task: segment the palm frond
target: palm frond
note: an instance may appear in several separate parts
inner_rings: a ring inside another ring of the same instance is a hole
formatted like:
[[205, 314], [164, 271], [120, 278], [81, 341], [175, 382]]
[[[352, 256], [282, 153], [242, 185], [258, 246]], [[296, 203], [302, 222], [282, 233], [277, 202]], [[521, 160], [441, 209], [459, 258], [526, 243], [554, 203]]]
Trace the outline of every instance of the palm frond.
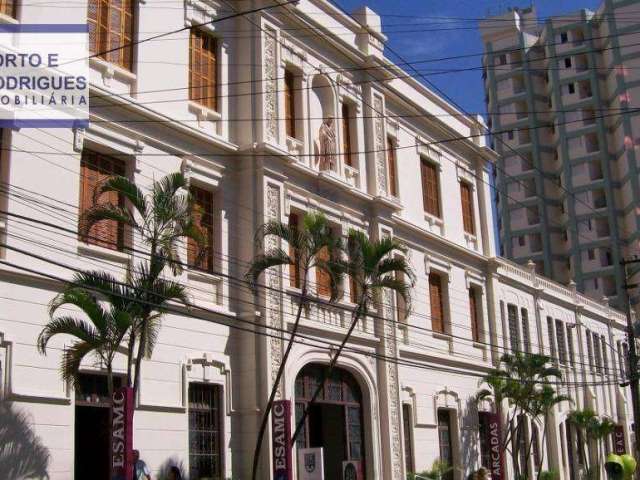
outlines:
[[158, 198], [162, 197], [167, 198], [171, 198], [175, 196], [181, 188], [187, 190], [188, 186], [186, 178], [181, 172], [175, 172], [166, 175], [159, 180], [153, 183], [152, 188], [153, 196]]
[[372, 282], [371, 287], [374, 289], [386, 288], [395, 292], [401, 296], [405, 304], [405, 318], [410, 314], [412, 297], [411, 294], [411, 285], [403, 280], [397, 279], [389, 275], [387, 275]]
[[121, 207], [110, 203], [96, 204], [84, 211], [81, 215], [79, 224], [80, 226], [80, 234], [85, 237], [89, 235], [91, 227], [101, 221], [110, 220], [118, 222], [135, 228], [137, 225], [135, 220], [127, 209]]
[[259, 254], [254, 258], [248, 271], [245, 276], [245, 277], [252, 289], [255, 289], [258, 283], [259, 278], [262, 273], [270, 268], [279, 266], [290, 265], [293, 263], [288, 254], [281, 249], [274, 249], [264, 254]]
[[383, 275], [389, 273], [400, 273], [409, 279], [410, 285], [412, 288], [415, 284], [415, 275], [413, 269], [404, 257], [400, 256], [396, 256], [394, 257], [388, 257], [383, 259], [379, 264], [377, 271], [378, 275]]
[[124, 197], [129, 201], [139, 214], [143, 218], [147, 216], [147, 206], [145, 196], [141, 189], [131, 180], [123, 176], [112, 176], [107, 179], [98, 190], [98, 195], [107, 192], [114, 192]]
[[69, 335], [88, 345], [98, 346], [100, 336], [93, 325], [83, 320], [68, 316], [62, 316], [50, 320], [45, 326], [39, 335], [37, 342], [39, 353], [46, 354], [46, 347], [53, 336], [60, 335]]
[[302, 236], [301, 232], [296, 229], [292, 228], [288, 225], [279, 221], [271, 220], [260, 226], [257, 230], [255, 236], [255, 242], [258, 249], [262, 249], [266, 237], [273, 236], [285, 241], [293, 248], [302, 248], [301, 240]]
[[66, 348], [63, 353], [60, 367], [61, 375], [64, 381], [72, 383], [75, 389], [80, 389], [80, 382], [79, 373], [82, 361], [86, 356], [92, 353], [95, 349], [95, 344], [79, 341]]
[[59, 308], [65, 305], [73, 305], [80, 309], [90, 320], [98, 331], [105, 331], [107, 323], [107, 315], [105, 311], [99, 303], [94, 295], [88, 291], [74, 286], [69, 286], [49, 303], [49, 314], [51, 318]]

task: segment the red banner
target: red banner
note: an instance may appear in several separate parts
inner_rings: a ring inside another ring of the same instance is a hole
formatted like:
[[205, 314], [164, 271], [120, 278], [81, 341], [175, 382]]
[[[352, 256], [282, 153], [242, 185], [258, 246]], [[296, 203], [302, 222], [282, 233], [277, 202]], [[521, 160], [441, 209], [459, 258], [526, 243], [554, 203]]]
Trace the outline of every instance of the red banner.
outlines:
[[130, 480], [133, 476], [133, 416], [134, 404], [133, 389], [129, 387], [124, 387], [114, 391], [112, 398], [111, 437], [111, 476], [112, 480]]
[[290, 440], [291, 434], [291, 404], [289, 400], [282, 400], [280, 401], [274, 401], [272, 409], [272, 440], [273, 462], [273, 476], [274, 480], [292, 480], [293, 469], [292, 462], [292, 453]]
[[622, 425], [616, 425], [613, 434], [614, 444], [614, 448], [615, 454], [619, 455], [626, 454], [626, 450], [624, 428]]
[[497, 413], [491, 413], [489, 417], [489, 429], [488, 433], [489, 437], [490, 454], [490, 462], [491, 480], [502, 480], [505, 478], [504, 471], [504, 461], [502, 445], [502, 435], [500, 417]]

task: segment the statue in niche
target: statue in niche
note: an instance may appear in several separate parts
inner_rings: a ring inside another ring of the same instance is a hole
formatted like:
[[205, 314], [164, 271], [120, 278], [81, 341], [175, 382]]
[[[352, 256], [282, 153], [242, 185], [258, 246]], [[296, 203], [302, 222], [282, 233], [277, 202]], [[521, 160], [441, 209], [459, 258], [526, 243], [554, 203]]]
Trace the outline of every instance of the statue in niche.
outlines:
[[333, 124], [335, 120], [331, 117], [327, 117], [320, 126], [318, 140], [319, 148], [318, 157], [320, 171], [329, 170], [335, 170], [336, 162], [336, 134]]

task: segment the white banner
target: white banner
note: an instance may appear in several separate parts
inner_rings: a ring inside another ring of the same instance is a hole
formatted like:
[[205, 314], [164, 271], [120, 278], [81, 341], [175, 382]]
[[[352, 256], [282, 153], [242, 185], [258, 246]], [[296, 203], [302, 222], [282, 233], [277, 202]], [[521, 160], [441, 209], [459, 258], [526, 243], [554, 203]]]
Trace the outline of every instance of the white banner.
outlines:
[[299, 480], [324, 480], [323, 455], [323, 448], [304, 448], [302, 449], [298, 449], [298, 476]]

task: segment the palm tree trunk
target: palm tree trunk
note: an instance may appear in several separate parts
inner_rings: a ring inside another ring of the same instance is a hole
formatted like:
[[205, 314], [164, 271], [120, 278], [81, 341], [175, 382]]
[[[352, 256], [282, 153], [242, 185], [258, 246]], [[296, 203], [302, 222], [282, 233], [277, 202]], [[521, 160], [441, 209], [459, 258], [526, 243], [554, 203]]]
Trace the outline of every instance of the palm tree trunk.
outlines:
[[547, 430], [547, 418], [545, 418], [544, 426], [543, 431], [541, 443], [541, 452], [539, 466], [538, 464], [537, 480], [541, 479], [540, 478], [541, 473], [542, 469], [542, 465], [544, 461], [544, 459], [546, 447], [545, 443]]
[[108, 362], [106, 366], [107, 368], [107, 384], [109, 397], [110, 399], [113, 397], [114, 387], [113, 375], [112, 366], [111, 362]]
[[127, 386], [132, 388], [132, 369], [134, 352], [135, 342], [135, 334], [132, 326], [132, 330], [127, 347]]
[[364, 302], [366, 301], [363, 294], [363, 298], [354, 313], [352, 322], [336, 353], [331, 360], [328, 368], [324, 376], [323, 381], [319, 384], [310, 400], [307, 404], [300, 419], [297, 424], [291, 439], [291, 445], [295, 444], [296, 439], [304, 423], [310, 407], [313, 404], [324, 387], [325, 380], [330, 377], [332, 371], [336, 364], [338, 359], [355, 328], [364, 308]]
[[307, 273], [305, 270], [304, 280], [295, 321], [292, 329], [288, 343], [277, 372], [276, 378], [272, 386], [271, 392], [263, 414], [254, 452], [252, 471], [252, 480], [256, 479], [258, 463], [261, 449], [261, 446], [268, 422], [269, 416], [283, 373], [297, 333], [302, 312], [304, 306], [307, 302]]
[[142, 358], [144, 355], [144, 347], [146, 340], [145, 329], [143, 326], [140, 336], [140, 341], [138, 347], [138, 352], [135, 361], [135, 366], [133, 390], [134, 398], [136, 398], [137, 393], [139, 386], [141, 370], [141, 366]]

